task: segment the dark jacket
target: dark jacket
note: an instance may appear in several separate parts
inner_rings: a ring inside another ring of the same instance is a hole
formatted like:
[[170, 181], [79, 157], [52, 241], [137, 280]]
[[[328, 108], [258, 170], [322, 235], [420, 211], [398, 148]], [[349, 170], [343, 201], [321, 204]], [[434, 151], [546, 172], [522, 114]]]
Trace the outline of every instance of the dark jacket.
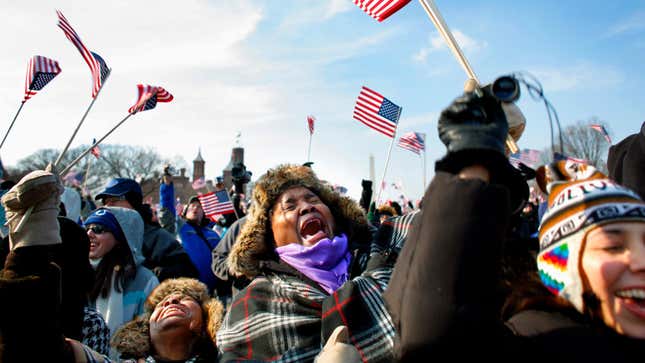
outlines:
[[610, 147], [608, 154], [607, 163], [610, 178], [634, 191], [638, 193], [641, 198], [645, 199], [645, 122], [644, 122], [639, 133], [633, 134], [627, 137], [617, 144]]
[[216, 277], [222, 280], [222, 286], [218, 286], [217, 292], [219, 297], [229, 296], [233, 296], [246, 287], [251, 281], [244, 277], [238, 277], [230, 274], [227, 258], [241, 229], [246, 221], [246, 217], [242, 217], [231, 225], [222, 239], [212, 251], [212, 270]]
[[496, 293], [499, 282], [504, 236], [510, 220], [509, 193], [506, 187], [477, 180], [462, 180], [453, 175], [438, 172], [424, 196], [422, 212], [417, 216], [414, 226], [397, 262], [385, 299], [397, 331], [396, 356], [403, 362], [425, 361], [448, 354], [453, 359], [465, 358], [476, 354], [478, 360], [511, 361], [546, 361], [554, 359], [565, 361], [597, 361], [602, 358], [622, 362], [641, 355], [645, 343], [618, 335], [608, 328], [592, 324], [575, 311], [556, 309], [533, 311], [525, 310], [511, 317], [506, 325], [500, 316]]

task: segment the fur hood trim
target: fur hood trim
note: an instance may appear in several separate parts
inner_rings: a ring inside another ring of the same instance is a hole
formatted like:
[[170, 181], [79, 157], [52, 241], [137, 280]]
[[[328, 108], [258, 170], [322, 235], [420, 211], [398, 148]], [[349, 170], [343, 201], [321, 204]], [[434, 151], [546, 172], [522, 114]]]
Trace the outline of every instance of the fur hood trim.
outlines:
[[220, 326], [224, 313], [223, 305], [216, 299], [209, 296], [207, 287], [196, 279], [188, 278], [178, 278], [174, 279], [168, 279], [164, 281], [152, 291], [145, 302], [144, 313], [140, 316], [122, 326], [112, 337], [111, 344], [120, 354], [122, 358], [144, 358], [152, 354], [149, 330], [149, 319], [156, 305], [171, 293], [180, 293], [189, 296], [200, 303], [205, 317], [205, 333], [207, 338], [215, 343], [215, 335]]
[[365, 213], [355, 201], [336, 192], [328, 185], [319, 180], [311, 168], [304, 166], [285, 164], [269, 170], [257, 181], [252, 194], [252, 205], [247, 216], [247, 220], [238, 237], [228, 258], [230, 272], [238, 276], [242, 275], [252, 278], [260, 273], [260, 261], [277, 260], [269, 215], [272, 208], [277, 199], [283, 192], [292, 187], [302, 186], [314, 192], [330, 210], [335, 219], [336, 233], [345, 233], [351, 243], [369, 243], [371, 238]]

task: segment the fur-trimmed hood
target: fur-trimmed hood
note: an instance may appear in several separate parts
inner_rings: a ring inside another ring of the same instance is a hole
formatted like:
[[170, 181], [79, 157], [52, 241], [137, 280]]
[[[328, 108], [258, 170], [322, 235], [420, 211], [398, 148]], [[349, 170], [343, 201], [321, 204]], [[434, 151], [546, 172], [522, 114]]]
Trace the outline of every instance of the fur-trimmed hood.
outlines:
[[345, 233], [351, 243], [368, 243], [372, 240], [365, 213], [355, 201], [336, 192], [328, 185], [319, 180], [311, 168], [304, 166], [284, 164], [269, 170], [258, 180], [253, 191], [252, 204], [247, 216], [247, 220], [238, 237], [228, 258], [228, 263], [231, 273], [239, 276], [244, 275], [251, 278], [260, 273], [260, 261], [277, 260], [269, 214], [278, 197], [289, 188], [299, 186], [304, 187], [315, 193], [330, 210], [335, 219], [336, 233]]
[[180, 293], [188, 296], [200, 303], [205, 319], [205, 338], [211, 341], [214, 347], [215, 335], [220, 326], [224, 313], [223, 305], [217, 299], [210, 297], [206, 285], [193, 278], [176, 278], [165, 280], [151, 292], [145, 303], [145, 310], [142, 315], [123, 325], [112, 337], [111, 344], [119, 353], [122, 358], [145, 358], [153, 353], [150, 340], [149, 329], [149, 319], [156, 305], [169, 295], [173, 293]]

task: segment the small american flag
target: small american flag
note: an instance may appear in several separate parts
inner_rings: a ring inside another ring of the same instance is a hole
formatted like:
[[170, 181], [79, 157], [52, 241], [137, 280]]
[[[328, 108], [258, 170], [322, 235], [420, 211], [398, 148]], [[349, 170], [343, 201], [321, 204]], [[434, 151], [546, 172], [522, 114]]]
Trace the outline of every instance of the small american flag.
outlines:
[[41, 56], [34, 56], [29, 60], [25, 83], [25, 95], [23, 101], [23, 103], [33, 96], [62, 71], [57, 61]]
[[70, 171], [63, 177], [63, 181], [67, 184], [73, 186], [80, 186], [82, 181], [84, 177], [84, 173], [76, 171]]
[[[92, 98], [95, 98], [100, 90], [102, 83], [110, 72], [102, 58], [98, 57], [97, 60], [96, 54], [89, 51], [87, 47], [84, 45], [79, 36], [65, 17], [60, 10], [56, 10], [59, 20], [58, 25], [63, 31], [66, 36], [74, 45], [78, 49], [91, 71], [93, 82]], [[103, 75], [104, 71], [102, 66], [104, 66], [107, 73], [104, 79]]]
[[557, 161], [568, 161], [581, 164], [589, 164], [587, 163], [589, 162], [584, 159], [572, 157], [559, 153], [554, 153], [554, 160]]
[[389, 137], [393, 138], [395, 134], [398, 121], [399, 120], [402, 108], [393, 103], [378, 93], [364, 86], [363, 86], [359, 95], [354, 109], [353, 118], [361, 122], [367, 126]]
[[[100, 149], [98, 145], [97, 145], [91, 149], [90, 153], [96, 157], [98, 160], [100, 157]], [[96, 139], [93, 139], [92, 144], [93, 146], [96, 142]]]
[[405, 149], [413, 152], [419, 155], [421, 151], [425, 150], [425, 135], [421, 133], [413, 132], [409, 132], [400, 137], [397, 145]]
[[218, 216], [228, 214], [235, 213], [234, 207], [225, 189], [217, 192], [210, 192], [202, 195], [198, 195], [201, 204], [204, 211], [205, 215], [213, 221], [216, 221]]
[[354, 3], [369, 15], [380, 22], [381, 22], [394, 13], [406, 5], [411, 1], [409, 0], [353, 0]]
[[172, 101], [174, 97], [171, 94], [161, 87], [140, 84], [137, 85], [138, 91], [138, 98], [136, 103], [129, 109], [129, 113], [133, 114], [138, 112], [143, 111], [149, 110], [155, 108], [158, 102], [168, 102]]
[[611, 146], [612, 143], [611, 139], [607, 131], [603, 125], [597, 124], [591, 124], [590, 127], [595, 130], [599, 132]]
[[201, 177], [193, 181], [192, 186], [192, 187], [194, 190], [198, 190], [202, 188], [205, 188], [206, 186], [207, 185], [204, 177]]
[[308, 127], [310, 134], [313, 134], [314, 131], [315, 117], [311, 115], [310, 114], [307, 118]]
[[509, 155], [509, 162], [514, 165], [517, 166], [520, 162], [528, 166], [533, 168], [539, 164], [541, 153], [540, 151], [531, 149], [524, 149], [516, 153]]

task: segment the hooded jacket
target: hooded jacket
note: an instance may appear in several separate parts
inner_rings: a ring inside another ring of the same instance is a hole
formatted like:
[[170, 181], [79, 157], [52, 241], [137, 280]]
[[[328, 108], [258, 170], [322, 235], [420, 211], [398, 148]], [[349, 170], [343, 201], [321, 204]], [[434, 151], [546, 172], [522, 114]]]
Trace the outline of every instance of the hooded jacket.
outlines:
[[94, 306], [104, 317], [112, 334], [123, 324], [131, 320], [143, 312], [145, 301], [150, 292], [160, 283], [154, 273], [142, 265], [144, 258], [141, 252], [143, 241], [143, 221], [138, 213], [134, 210], [118, 207], [103, 207], [112, 213], [118, 222], [126, 238], [130, 252], [136, 265], [136, 273], [133, 279], [126, 282], [122, 293], [118, 293], [114, 288], [106, 298], [99, 297], [93, 302]]

